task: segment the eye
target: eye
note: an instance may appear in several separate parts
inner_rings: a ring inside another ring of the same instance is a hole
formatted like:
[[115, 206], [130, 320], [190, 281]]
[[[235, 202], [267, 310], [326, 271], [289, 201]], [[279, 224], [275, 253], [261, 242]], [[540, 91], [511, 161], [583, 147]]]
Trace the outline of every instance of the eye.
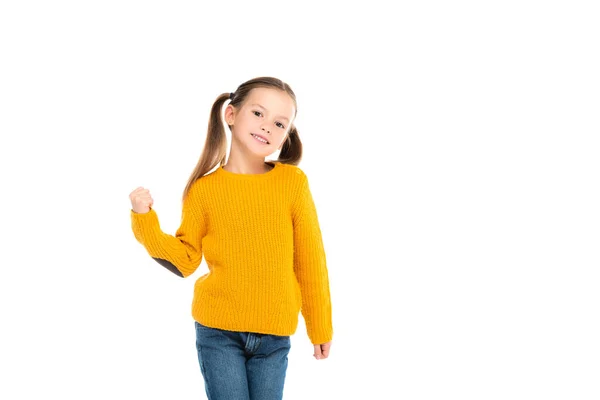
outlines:
[[[257, 116], [259, 116], [263, 114], [259, 111], [255, 111], [257, 110], [253, 111], [253, 113]], [[282, 129], [285, 129], [285, 127], [282, 123], [278, 122], [277, 124], [279, 125], [276, 125]]]

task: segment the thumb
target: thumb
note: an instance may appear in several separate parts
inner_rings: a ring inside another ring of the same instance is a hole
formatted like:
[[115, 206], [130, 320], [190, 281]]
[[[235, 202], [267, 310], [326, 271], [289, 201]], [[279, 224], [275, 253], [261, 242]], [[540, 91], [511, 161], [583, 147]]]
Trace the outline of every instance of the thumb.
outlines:
[[323, 345], [322, 348], [321, 354], [321, 358], [328, 358], [329, 354], [329, 346], [327, 345]]

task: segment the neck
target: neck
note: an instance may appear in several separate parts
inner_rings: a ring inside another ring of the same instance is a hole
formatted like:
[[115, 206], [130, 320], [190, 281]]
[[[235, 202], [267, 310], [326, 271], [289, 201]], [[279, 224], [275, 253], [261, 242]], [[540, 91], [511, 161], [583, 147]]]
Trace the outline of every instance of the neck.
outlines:
[[223, 169], [233, 173], [244, 174], [261, 174], [270, 171], [273, 167], [265, 162], [264, 160], [255, 160], [251, 162], [233, 159], [231, 157], [223, 167]]

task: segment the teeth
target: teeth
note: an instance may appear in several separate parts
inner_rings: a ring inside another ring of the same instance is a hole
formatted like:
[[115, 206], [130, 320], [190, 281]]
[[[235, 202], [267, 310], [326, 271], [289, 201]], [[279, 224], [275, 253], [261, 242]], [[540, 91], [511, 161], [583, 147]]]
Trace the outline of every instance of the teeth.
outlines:
[[264, 143], [268, 143], [267, 141], [253, 134], [252, 135], [253, 137], [258, 140]]

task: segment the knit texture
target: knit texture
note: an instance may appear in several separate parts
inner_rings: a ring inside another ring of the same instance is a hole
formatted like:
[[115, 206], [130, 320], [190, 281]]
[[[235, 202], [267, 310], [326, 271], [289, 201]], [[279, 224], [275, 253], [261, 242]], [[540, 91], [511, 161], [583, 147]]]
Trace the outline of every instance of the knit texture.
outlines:
[[299, 312], [303, 315], [309, 339], [314, 344], [321, 344], [332, 340], [333, 331], [330, 294], [325, 252], [315, 206], [306, 175], [299, 167], [272, 161], [274, 168], [263, 174], [236, 174], [221, 167], [195, 181], [182, 205], [181, 223], [174, 236], [161, 231], [156, 211], [152, 207], [148, 213], [136, 213], [131, 209], [131, 220], [134, 236], [157, 262], [183, 277], [188, 277], [197, 269], [204, 256], [209, 272], [199, 277], [194, 286], [192, 317], [201, 324], [211, 327], [228, 330], [288, 336], [294, 334], [297, 328]]

